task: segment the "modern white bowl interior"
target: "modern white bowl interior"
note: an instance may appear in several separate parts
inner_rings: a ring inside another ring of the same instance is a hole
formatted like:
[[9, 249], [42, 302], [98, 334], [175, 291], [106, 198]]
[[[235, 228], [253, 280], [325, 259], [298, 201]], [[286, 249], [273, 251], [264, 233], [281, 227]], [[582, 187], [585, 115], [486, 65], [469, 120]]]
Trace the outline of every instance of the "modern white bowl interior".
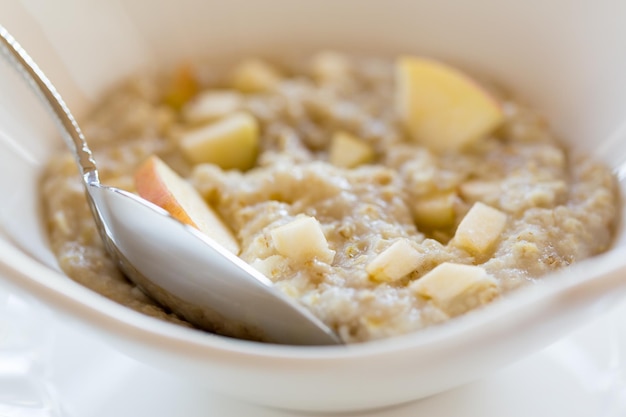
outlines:
[[[575, 150], [596, 154], [619, 172], [622, 193], [626, 188], [621, 164], [626, 161], [626, 56], [621, 39], [626, 39], [626, 2], [605, 0], [575, 2], [555, 0], [444, 2], [393, 0], [292, 1], [288, 0], [173, 1], [25, 0], [0, 0], [0, 24], [5, 25], [41, 65], [79, 117], [104, 90], [126, 75], [144, 69], [166, 66], [192, 57], [266, 55], [330, 48], [376, 54], [412, 53], [433, 56], [491, 76], [545, 114], [555, 130]], [[608, 254], [583, 263], [487, 308], [433, 329], [385, 341], [346, 347], [309, 348], [267, 345], [233, 340], [174, 326], [141, 315], [102, 298], [61, 275], [48, 247], [39, 214], [37, 191], [39, 172], [50, 153], [61, 145], [50, 118], [12, 70], [0, 64], [0, 231], [0, 274], [3, 279], [33, 294], [74, 323], [133, 357], [216, 391], [257, 403], [304, 410], [351, 410], [373, 408], [414, 400], [473, 380], [544, 346], [622, 298], [626, 285], [625, 233], [621, 224], [614, 248]]]

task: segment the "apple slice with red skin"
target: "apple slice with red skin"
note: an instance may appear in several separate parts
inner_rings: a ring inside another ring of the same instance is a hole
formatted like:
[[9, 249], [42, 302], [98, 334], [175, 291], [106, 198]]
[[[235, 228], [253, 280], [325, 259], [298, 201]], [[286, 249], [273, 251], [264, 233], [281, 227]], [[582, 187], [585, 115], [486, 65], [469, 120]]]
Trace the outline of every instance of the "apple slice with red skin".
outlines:
[[204, 200], [193, 186], [181, 177], [159, 158], [153, 155], [144, 162], [136, 171], [134, 176], [135, 184], [138, 194], [143, 198], [166, 210], [173, 217], [183, 223], [194, 227], [215, 240], [232, 253], [236, 254], [240, 253], [240, 247], [234, 235], [217, 214]]

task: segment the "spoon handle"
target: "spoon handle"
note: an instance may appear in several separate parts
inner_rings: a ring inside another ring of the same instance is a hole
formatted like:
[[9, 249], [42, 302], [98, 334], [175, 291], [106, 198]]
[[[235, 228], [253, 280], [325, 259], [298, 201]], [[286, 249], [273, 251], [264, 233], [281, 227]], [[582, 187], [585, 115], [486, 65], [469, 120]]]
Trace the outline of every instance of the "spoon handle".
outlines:
[[94, 159], [82, 132], [73, 116], [59, 93], [50, 81], [26, 52], [4, 27], [0, 25], [0, 50], [7, 60], [26, 80], [32, 89], [47, 106], [54, 116], [61, 129], [64, 138], [69, 148], [73, 151], [83, 179], [86, 184], [99, 184], [98, 175]]

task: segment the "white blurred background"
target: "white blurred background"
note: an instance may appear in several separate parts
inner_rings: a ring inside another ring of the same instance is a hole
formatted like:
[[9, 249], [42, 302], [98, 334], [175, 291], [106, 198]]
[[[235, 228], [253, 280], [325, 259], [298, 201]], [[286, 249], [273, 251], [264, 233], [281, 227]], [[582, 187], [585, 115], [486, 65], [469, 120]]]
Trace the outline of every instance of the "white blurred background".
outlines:
[[[195, 386], [139, 363], [110, 348], [101, 340], [83, 329], [77, 329], [27, 295], [0, 283], [0, 417], [135, 417], [139, 416], [234, 417], [253, 415], [257, 417], [295, 417], [303, 414], [258, 407], [241, 403], [208, 392], [200, 386]], [[413, 403], [363, 414], [342, 414], [342, 416], [395, 417], [413, 417], [419, 415], [443, 417], [475, 416], [488, 417], [552, 417], [557, 416], [580, 417], [623, 417], [626, 413], [626, 302], [615, 310], [546, 349], [487, 378], [448, 392]]]

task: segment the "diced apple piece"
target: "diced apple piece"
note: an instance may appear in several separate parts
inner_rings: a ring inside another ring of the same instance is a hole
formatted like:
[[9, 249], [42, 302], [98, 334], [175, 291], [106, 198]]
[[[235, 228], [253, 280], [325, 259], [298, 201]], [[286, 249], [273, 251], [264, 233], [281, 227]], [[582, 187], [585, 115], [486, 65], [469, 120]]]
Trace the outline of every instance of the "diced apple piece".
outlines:
[[182, 114], [186, 122], [196, 124], [213, 121], [224, 117], [241, 109], [243, 102], [242, 96], [238, 92], [227, 90], [209, 90], [201, 93], [196, 97], [185, 105], [182, 110]]
[[507, 222], [507, 214], [480, 202], [476, 202], [462, 220], [458, 227], [452, 242], [456, 246], [464, 249], [471, 253], [484, 255], [491, 251], [492, 248], [499, 238]]
[[303, 215], [288, 223], [272, 230], [271, 234], [274, 245], [278, 253], [297, 262], [305, 262], [317, 259], [323, 262], [330, 263], [333, 261], [335, 252], [329, 248], [327, 241], [320, 224], [316, 218]]
[[255, 259], [251, 264], [251, 266], [264, 275], [269, 278], [273, 280], [275, 279], [284, 273], [287, 266], [285, 262], [285, 257], [278, 255], [272, 255], [267, 258], [263, 259]]
[[165, 103], [176, 110], [180, 110], [187, 101], [188, 101], [198, 92], [199, 86], [192, 66], [187, 64], [179, 67], [173, 74], [163, 99]]
[[281, 79], [279, 72], [271, 65], [264, 61], [256, 59], [251, 59], [240, 63], [233, 71], [232, 83], [233, 87], [245, 93], [256, 93], [270, 90], [276, 86]]
[[246, 170], [252, 167], [255, 163], [258, 151], [259, 133], [258, 123], [254, 117], [247, 113], [240, 112], [227, 117], [216, 122], [185, 133], [180, 140], [180, 148], [189, 161], [195, 164], [204, 163], [212, 163], [224, 169], [233, 169]]
[[383, 282], [392, 282], [401, 278], [414, 271], [419, 266], [422, 261], [422, 256], [410, 243], [407, 239], [402, 239], [395, 242], [389, 247], [373, 259], [366, 267], [366, 271], [373, 280]]
[[410, 285], [412, 289], [416, 294], [431, 300], [438, 307], [451, 316], [459, 315], [493, 300], [499, 293], [497, 281], [482, 268], [478, 266], [447, 263], [443, 263]]
[[455, 219], [454, 203], [457, 196], [455, 192], [447, 192], [432, 196], [417, 199], [412, 206], [412, 210], [415, 221], [418, 227], [428, 230], [447, 228], [453, 226]]
[[312, 69], [313, 75], [319, 82], [331, 81], [343, 78], [350, 74], [350, 61], [346, 56], [340, 53], [329, 51], [325, 51], [319, 53], [313, 57], [312, 64]]
[[339, 131], [334, 134], [331, 141], [329, 155], [329, 159], [332, 165], [344, 168], [353, 168], [357, 166], [371, 162], [374, 158], [374, 151], [371, 146], [364, 142], [360, 139], [348, 133]]
[[488, 134], [503, 121], [504, 115], [499, 102], [473, 80], [456, 69], [432, 60], [414, 57], [401, 57], [396, 64], [397, 83], [396, 87], [397, 110], [411, 137], [436, 152], [458, 150]]
[[202, 198], [193, 186], [183, 179], [158, 157], [152, 156], [143, 163], [135, 173], [135, 184], [138, 194], [143, 198], [164, 209], [181, 222], [196, 228], [216, 241], [232, 253], [238, 254], [240, 250], [239, 244], [229, 229], [214, 211]]
[[468, 181], [460, 185], [459, 190], [461, 196], [467, 201], [473, 202], [480, 201], [484, 201], [500, 194], [501, 190], [501, 186], [499, 182], [495, 181], [471, 180], [473, 181]]

